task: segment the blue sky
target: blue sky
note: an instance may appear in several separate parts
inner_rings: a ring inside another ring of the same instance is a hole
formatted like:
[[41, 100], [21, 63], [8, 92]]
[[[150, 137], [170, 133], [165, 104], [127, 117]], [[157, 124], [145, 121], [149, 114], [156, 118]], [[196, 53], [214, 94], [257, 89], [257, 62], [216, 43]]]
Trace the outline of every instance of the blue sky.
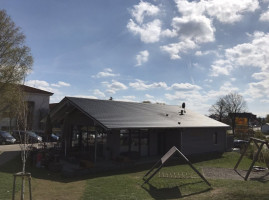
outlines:
[[13, 20], [22, 30], [26, 36], [26, 43], [31, 49], [34, 60], [33, 70], [27, 77], [26, 84], [35, 87], [53, 92], [51, 102], [58, 102], [65, 96], [73, 96], [103, 99], [107, 99], [111, 96], [116, 100], [134, 101], [139, 102], [146, 100], [153, 102], [163, 102], [167, 104], [180, 105], [185, 101], [187, 108], [208, 115], [208, 109], [218, 98], [231, 92], [238, 92], [246, 99], [249, 111], [263, 117], [269, 112], [269, 0], [242, 0], [238, 1], [224, 0], [207, 0], [199, 1], [177, 0], [153, 0], [149, 1], [103, 0], [94, 1], [80, 0], [11, 0], [0, 0], [0, 8], [6, 10]]

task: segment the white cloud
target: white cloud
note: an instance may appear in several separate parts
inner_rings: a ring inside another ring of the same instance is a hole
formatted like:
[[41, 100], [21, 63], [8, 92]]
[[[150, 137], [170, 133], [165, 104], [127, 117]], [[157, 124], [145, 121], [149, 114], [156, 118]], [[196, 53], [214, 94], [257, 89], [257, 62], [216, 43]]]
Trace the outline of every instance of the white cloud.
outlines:
[[56, 84], [51, 84], [51, 86], [56, 87], [68, 87], [72, 86], [68, 83], [62, 81], [58, 81], [58, 83]]
[[234, 92], [238, 92], [239, 90], [240, 89], [234, 86], [229, 82], [225, 82], [218, 90], [212, 90], [208, 91], [205, 98], [209, 100], [215, 100], [220, 97], [228, 94], [229, 93]]
[[[223, 23], [233, 23], [241, 20], [245, 12], [253, 12], [260, 6], [257, 0], [232, 1], [230, 0], [216, 0], [192, 1], [190, 2], [186, 0], [175, 0], [179, 12], [182, 16], [178, 17], [174, 17], [172, 21], [172, 30], [168, 29], [162, 32], [164, 36], [168, 36], [173, 37], [178, 36], [179, 42], [165, 45], [161, 46], [161, 50], [169, 53], [171, 59], [180, 59], [182, 53], [186, 53], [192, 49], [198, 48], [201, 44], [215, 41], [215, 28], [211, 20], [216, 19]], [[198, 55], [202, 55], [201, 51], [196, 54]]]
[[211, 71], [209, 75], [211, 76], [215, 76], [216, 77], [220, 75], [226, 75], [226, 76], [230, 75], [230, 73], [233, 67], [230, 65], [218, 65], [214, 64], [212, 65], [211, 66]]
[[269, 105], [269, 99], [261, 99], [260, 101], [263, 103], [268, 103]]
[[189, 108], [198, 112], [205, 113], [207, 113], [210, 106], [212, 106], [207, 102], [214, 101], [218, 98], [227, 94], [231, 92], [238, 92], [239, 90], [238, 88], [233, 86], [230, 82], [225, 82], [219, 89], [215, 90], [211, 90], [207, 92], [203, 90], [194, 89], [192, 90], [176, 90], [172, 93], [166, 93], [165, 95], [166, 99], [170, 100], [171, 101], [177, 101], [180, 106], [183, 101], [187, 104], [187, 108]]
[[50, 100], [50, 102], [55, 103], [57, 103], [64, 98], [65, 95], [58, 89], [58, 86], [57, 89], [54, 87], [53, 88], [53, 84], [51, 84], [45, 81], [41, 80], [30, 80], [25, 82], [25, 85], [39, 89], [54, 93], [51, 97]]
[[120, 75], [118, 74], [116, 74], [112, 73], [112, 69], [110, 68], [105, 68], [102, 72], [96, 73], [98, 74], [91, 76], [94, 78], [100, 78], [111, 77], [115, 77]]
[[131, 13], [132, 15], [139, 24], [143, 23], [145, 15], [146, 16], [154, 16], [158, 14], [160, 10], [159, 9], [158, 7], [154, 5], [147, 2], [141, 1], [140, 2], [137, 6], [136, 4], [131, 11]]
[[137, 90], [146, 90], [158, 88], [165, 88], [165, 89], [167, 88], [167, 84], [164, 82], [155, 82], [151, 84], [146, 84], [144, 81], [137, 79], [136, 82], [133, 82], [129, 83], [129, 86]]
[[186, 0], [175, 0], [179, 12], [186, 16], [195, 15], [195, 16], [208, 15], [213, 18], [214, 18], [223, 23], [232, 23], [240, 21], [243, 17], [243, 14], [247, 12], [253, 12], [257, 9], [259, 8], [259, 4], [258, 0], [244, 0], [240, 1], [222, 0], [210, 0], [198, 1], [200, 2], [194, 1], [190, 2]]
[[268, 23], [269, 19], [269, 8], [266, 12], [262, 13], [260, 17], [260, 21], [267, 21]]
[[154, 96], [147, 94], [145, 94], [145, 97], [149, 99], [154, 99]]
[[171, 59], [179, 59], [181, 58], [180, 54], [185, 53], [189, 50], [193, 49], [198, 48], [201, 43], [211, 42], [215, 40], [214, 34], [215, 30], [210, 19], [204, 16], [195, 16], [191, 15], [189, 16], [177, 17], [173, 18], [172, 25], [173, 29], [174, 30], [172, 31], [177, 33], [172, 36], [177, 35], [179, 36], [179, 42], [161, 46], [161, 50], [165, 51], [165, 52], [169, 53]]
[[140, 66], [144, 63], [148, 61], [149, 53], [146, 49], [145, 51], [140, 51], [138, 55], [136, 57], [137, 62], [136, 66]]
[[28, 80], [30, 81], [26, 81], [25, 84], [25, 85], [36, 88], [47, 91], [52, 92], [56, 91], [56, 89], [51, 88], [50, 84], [48, 82], [40, 80]]
[[123, 96], [124, 100], [125, 99], [133, 100], [136, 99], [136, 96], [130, 96], [132, 95], [128, 96]]
[[100, 97], [100, 98], [104, 98], [107, 96], [105, 94], [98, 89], [95, 89], [93, 92], [94, 95]]
[[251, 76], [258, 81], [254, 82], [252, 82], [247, 85], [249, 86], [248, 88], [245, 92], [245, 95], [247, 95], [254, 99], [261, 98], [265, 98], [269, 99], [269, 70], [267, 71], [256, 73], [255, 73]]
[[207, 14], [211, 16], [211, 17], [215, 17], [218, 20], [223, 23], [233, 23], [242, 20], [243, 16], [244, 13], [249, 12], [253, 12], [257, 9], [259, 8], [259, 4], [258, 0], [244, 0], [238, 1], [224, 0], [218, 1], [220, 0], [211, 0], [209, 1], [203, 1]]
[[174, 30], [167, 29], [161, 32], [161, 36], [171, 38], [178, 36], [177, 31], [173, 29]]
[[155, 19], [154, 21], [149, 22], [145, 24], [142, 24], [140, 25], [136, 23], [131, 19], [127, 25], [127, 28], [135, 35], [140, 35], [140, 38], [142, 42], [147, 43], [154, 43], [159, 41], [160, 40], [161, 30], [161, 22], [159, 19]]
[[117, 92], [115, 90], [109, 89], [105, 91], [107, 92], [105, 93], [111, 94], [115, 94]]
[[221, 74], [229, 75], [232, 70], [237, 67], [254, 67], [259, 69], [263, 71], [269, 70], [269, 48], [268, 50], [269, 42], [269, 35], [262, 32], [255, 32], [253, 35], [249, 35], [252, 40], [248, 43], [239, 44], [231, 48], [225, 50], [225, 59], [216, 60], [211, 67], [211, 76], [217, 76]]
[[82, 98], [95, 99], [99, 99], [95, 96], [87, 95], [74, 95], [74, 97]]
[[200, 86], [191, 84], [189, 83], [174, 83], [173, 85], [172, 83], [171, 89], [176, 90], [198, 90], [202, 89]]
[[181, 53], [186, 53], [188, 50], [197, 48], [198, 47], [196, 43], [190, 40], [186, 39], [185, 41], [182, 41], [178, 43], [174, 43], [166, 45], [160, 47], [162, 51], [167, 52], [170, 56], [171, 59], [176, 60], [174, 59], [178, 59], [182, 58], [180, 56]]
[[121, 90], [125, 90], [129, 88], [124, 84], [118, 81], [114, 80], [113, 79], [111, 83], [107, 82], [102, 82], [102, 83], [106, 88], [107, 86], [107, 88], [106, 92], [110, 94], [114, 94], [118, 91]]
[[211, 42], [215, 40], [214, 34], [215, 30], [210, 19], [204, 16], [185, 16], [181, 17], [175, 17], [172, 22], [172, 25], [174, 29], [175, 29], [182, 40], [189, 39], [195, 42], [200, 43]]

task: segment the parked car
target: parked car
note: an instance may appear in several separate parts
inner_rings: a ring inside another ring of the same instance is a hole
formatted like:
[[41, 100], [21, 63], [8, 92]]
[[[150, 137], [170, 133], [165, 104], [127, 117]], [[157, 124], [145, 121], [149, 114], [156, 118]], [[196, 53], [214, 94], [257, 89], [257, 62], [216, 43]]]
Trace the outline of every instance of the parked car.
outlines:
[[51, 135], [52, 141], [57, 141], [55, 142], [59, 141], [59, 138], [61, 138], [57, 135], [52, 133]]
[[242, 147], [247, 145], [248, 141], [246, 140], [234, 140], [234, 148], [242, 148]]
[[42, 137], [38, 135], [34, 132], [30, 131], [13, 131], [13, 136], [18, 140], [16, 141], [24, 143], [24, 139], [26, 135], [27, 143], [35, 143], [42, 142]]
[[0, 144], [14, 144], [16, 140], [11, 134], [5, 131], [0, 131]]

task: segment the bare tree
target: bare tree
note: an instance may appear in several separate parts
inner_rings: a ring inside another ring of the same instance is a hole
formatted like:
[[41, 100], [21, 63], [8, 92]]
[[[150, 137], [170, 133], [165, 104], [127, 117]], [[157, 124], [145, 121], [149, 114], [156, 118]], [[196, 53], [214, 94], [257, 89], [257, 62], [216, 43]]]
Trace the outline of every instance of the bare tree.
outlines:
[[219, 98], [215, 104], [211, 106], [209, 110], [210, 114], [214, 116], [218, 121], [223, 122], [223, 119], [227, 117], [227, 115], [225, 107], [225, 102], [223, 97], [222, 97], [220, 98]]
[[269, 114], [267, 114], [265, 120], [266, 123], [269, 123]]
[[246, 111], [247, 110], [247, 106], [246, 102], [242, 96], [240, 94], [236, 93], [230, 93], [223, 97], [225, 104], [225, 109], [227, 114], [228, 112], [228, 115], [231, 121], [231, 123], [233, 134], [235, 134], [235, 120], [237, 116], [238, 113], [241, 113]]
[[234, 93], [230, 93], [224, 96], [225, 97], [220, 97], [215, 104], [210, 107], [209, 112], [214, 116], [220, 121], [222, 122], [229, 117], [233, 133], [234, 135], [235, 131], [235, 120], [237, 116], [238, 112], [239, 113], [245, 112], [247, 108], [246, 103], [246, 102], [243, 97], [239, 94], [235, 92]]
[[24, 198], [25, 190], [25, 179], [24, 175], [26, 174], [26, 163], [29, 153], [32, 148], [32, 144], [29, 144], [29, 135], [26, 134], [28, 122], [28, 106], [26, 101], [25, 100], [25, 95], [23, 90], [21, 89], [18, 94], [18, 99], [19, 99], [16, 109], [17, 107], [16, 114], [17, 126], [19, 131], [18, 132], [20, 139], [21, 158], [22, 164], [22, 171], [20, 172], [22, 175], [22, 183], [21, 196], [21, 200], [25, 199]]

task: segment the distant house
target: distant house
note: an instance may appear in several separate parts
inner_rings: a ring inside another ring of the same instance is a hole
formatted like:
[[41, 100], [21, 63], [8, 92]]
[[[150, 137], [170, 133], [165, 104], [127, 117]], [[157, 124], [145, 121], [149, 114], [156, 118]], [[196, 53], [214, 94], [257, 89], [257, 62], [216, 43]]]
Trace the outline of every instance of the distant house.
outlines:
[[[21, 88], [24, 93], [25, 97], [24, 98], [27, 103], [28, 108], [27, 119], [27, 129], [29, 130], [33, 130], [37, 131], [45, 129], [44, 128], [40, 122], [42, 118], [48, 114], [49, 110], [49, 104], [50, 98], [53, 94], [53, 93], [35, 88], [24, 85], [20, 85]], [[10, 118], [8, 113], [1, 113], [2, 118], [0, 120], [0, 129], [3, 130], [17, 129], [17, 127], [16, 118]]]
[[269, 123], [265, 123], [267, 124], [262, 125], [261, 130], [263, 133], [269, 133]]
[[178, 106], [143, 103], [138, 103], [102, 100], [68, 97], [66, 97], [50, 111], [50, 115], [52, 123], [62, 126], [63, 142], [63, 147], [66, 154], [72, 154], [81, 155], [95, 161], [101, 159], [116, 159], [120, 156], [125, 156], [133, 158], [162, 155], [168, 151], [174, 145], [185, 154], [197, 154], [209, 152], [224, 152], [226, 149], [226, 130], [229, 126], [200, 114], [195, 113], [187, 109], [185, 110]]

